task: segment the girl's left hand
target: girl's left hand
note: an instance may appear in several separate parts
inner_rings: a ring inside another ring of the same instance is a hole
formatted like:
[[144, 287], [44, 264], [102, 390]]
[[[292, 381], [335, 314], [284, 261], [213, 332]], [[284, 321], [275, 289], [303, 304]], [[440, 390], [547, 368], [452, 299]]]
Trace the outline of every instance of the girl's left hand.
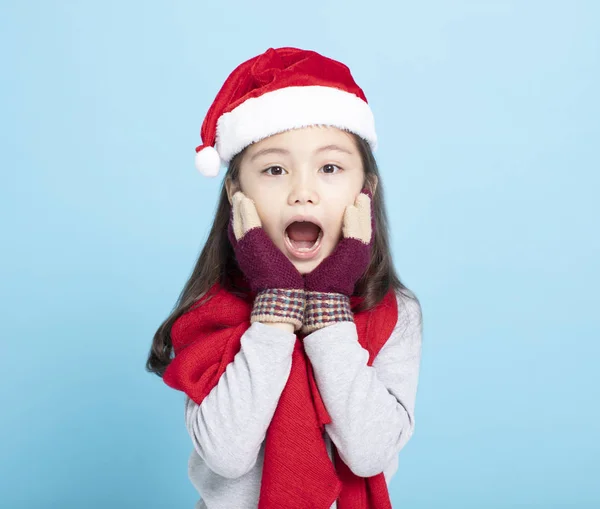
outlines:
[[313, 292], [333, 292], [351, 297], [356, 283], [365, 272], [370, 263], [375, 229], [375, 218], [373, 213], [372, 194], [367, 188], [363, 188], [353, 204], [346, 207], [343, 220], [342, 230], [343, 236], [332, 253], [327, 257], [310, 273], [303, 275], [305, 283], [305, 290]]

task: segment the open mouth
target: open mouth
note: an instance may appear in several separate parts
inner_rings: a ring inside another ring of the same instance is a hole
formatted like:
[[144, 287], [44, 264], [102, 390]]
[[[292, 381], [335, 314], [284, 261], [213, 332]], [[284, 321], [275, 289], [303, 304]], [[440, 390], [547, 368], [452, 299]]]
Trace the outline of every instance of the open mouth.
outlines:
[[323, 236], [323, 232], [319, 226], [309, 221], [295, 221], [288, 226], [285, 231], [285, 242], [288, 249], [293, 256], [300, 259], [307, 259], [314, 258], [319, 252]]

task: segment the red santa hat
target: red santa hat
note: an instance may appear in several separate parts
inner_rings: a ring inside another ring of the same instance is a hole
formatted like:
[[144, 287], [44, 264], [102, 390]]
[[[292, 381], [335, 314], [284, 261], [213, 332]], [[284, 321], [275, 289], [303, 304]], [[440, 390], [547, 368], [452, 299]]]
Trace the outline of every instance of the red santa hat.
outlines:
[[228, 164], [232, 157], [249, 145], [271, 135], [291, 129], [313, 125], [325, 125], [334, 126], [354, 133], [365, 139], [374, 151], [377, 145], [373, 113], [362, 90], [355, 82], [348, 67], [342, 63], [324, 56], [316, 52], [292, 47], [268, 48], [264, 53], [244, 62], [234, 69], [223, 84], [207, 113], [200, 132], [203, 143], [196, 148], [195, 165], [200, 174], [213, 178], [219, 174], [220, 166]]

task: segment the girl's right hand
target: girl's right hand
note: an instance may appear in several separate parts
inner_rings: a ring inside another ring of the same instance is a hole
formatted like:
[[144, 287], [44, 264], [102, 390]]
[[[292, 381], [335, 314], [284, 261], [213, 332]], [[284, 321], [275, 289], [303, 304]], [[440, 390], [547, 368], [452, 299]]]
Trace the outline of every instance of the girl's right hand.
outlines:
[[304, 288], [304, 279], [294, 265], [272, 241], [265, 232], [253, 201], [238, 190], [232, 197], [232, 206], [228, 228], [228, 237], [234, 249], [238, 265], [245, 276], [252, 291], [256, 293], [252, 321], [285, 322], [294, 323], [297, 329], [301, 327], [305, 303]]

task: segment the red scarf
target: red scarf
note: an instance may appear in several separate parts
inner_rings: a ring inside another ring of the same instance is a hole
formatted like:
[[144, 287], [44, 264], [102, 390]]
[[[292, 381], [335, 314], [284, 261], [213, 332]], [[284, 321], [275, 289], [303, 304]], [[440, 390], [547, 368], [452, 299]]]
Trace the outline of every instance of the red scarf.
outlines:
[[[339, 509], [392, 509], [384, 473], [365, 478], [357, 476], [343, 463], [333, 442], [333, 462], [329, 458], [323, 436], [324, 425], [331, 422], [315, 381], [312, 367], [304, 350], [301, 333], [297, 338], [293, 352], [291, 371], [266, 434], [265, 456], [258, 509], [286, 508], [291, 509], [321, 508], [328, 509], [335, 499]], [[207, 396], [241, 347], [241, 336], [249, 327], [253, 300], [251, 294], [245, 299], [233, 295], [217, 283], [209, 290], [213, 296], [207, 305], [200, 305], [179, 317], [172, 326], [171, 335], [175, 356], [164, 373], [163, 381], [172, 388], [183, 391], [198, 404]], [[397, 319], [397, 306], [395, 294], [391, 289], [377, 307], [354, 315], [359, 342], [369, 353], [368, 366], [372, 365], [374, 358], [390, 336]], [[352, 308], [363, 299], [353, 295], [351, 301]]]

